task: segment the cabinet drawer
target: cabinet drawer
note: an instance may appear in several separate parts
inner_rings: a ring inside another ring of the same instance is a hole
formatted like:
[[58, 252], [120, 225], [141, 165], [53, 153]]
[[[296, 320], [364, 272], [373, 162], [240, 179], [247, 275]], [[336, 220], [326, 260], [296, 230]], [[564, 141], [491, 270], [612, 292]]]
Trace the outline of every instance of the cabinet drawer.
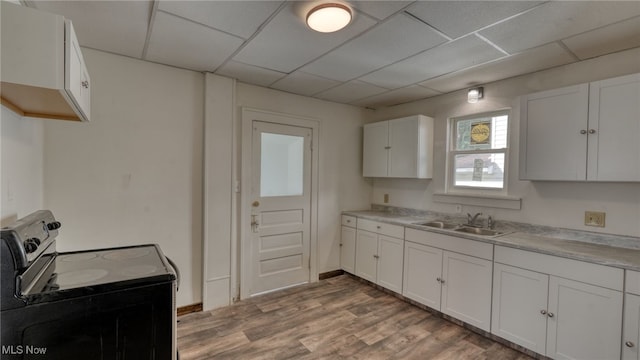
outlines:
[[455, 252], [484, 259], [491, 260], [493, 259], [493, 245], [488, 243], [477, 241], [425, 231], [407, 228], [405, 234], [405, 240], [411, 241], [417, 243]]
[[626, 270], [625, 291], [625, 292], [640, 295], [640, 272], [630, 270]]
[[353, 216], [346, 215], [342, 215], [342, 225], [344, 226], [353, 227], [355, 228], [356, 226], [357, 218]]
[[495, 262], [513, 266], [559, 277], [570, 279], [619, 291], [623, 291], [623, 284], [624, 272], [622, 269], [565, 258], [495, 245]]
[[358, 218], [357, 223], [357, 228], [360, 229], [381, 234], [388, 236], [397, 238], [402, 239], [404, 238], [404, 227], [402, 226], [388, 224], [365, 219]]

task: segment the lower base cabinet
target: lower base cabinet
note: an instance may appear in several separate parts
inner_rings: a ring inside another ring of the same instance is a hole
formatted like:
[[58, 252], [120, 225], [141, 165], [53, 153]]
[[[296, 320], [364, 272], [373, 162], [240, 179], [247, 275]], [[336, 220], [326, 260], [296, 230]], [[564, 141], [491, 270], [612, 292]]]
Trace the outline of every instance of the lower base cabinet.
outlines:
[[638, 348], [640, 344], [640, 296], [626, 293], [625, 295], [624, 318], [622, 357], [623, 360], [640, 360], [640, 352]]
[[398, 293], [402, 293], [403, 247], [404, 240], [367, 231], [361, 230], [357, 230], [356, 245], [356, 252], [355, 275], [365, 279]]
[[404, 285], [403, 295], [418, 302], [484, 330], [489, 331], [490, 327], [492, 265], [491, 261], [416, 243], [405, 241]]
[[355, 272], [355, 262], [356, 230], [357, 229], [345, 226], [342, 226], [341, 231], [340, 256], [340, 263], [342, 270], [346, 271], [352, 274], [356, 273]]
[[507, 265], [496, 263], [494, 267], [493, 310], [492, 315], [492, 333], [524, 347], [554, 359], [579, 359], [584, 360], [619, 359], [622, 322], [622, 293], [618, 291]]

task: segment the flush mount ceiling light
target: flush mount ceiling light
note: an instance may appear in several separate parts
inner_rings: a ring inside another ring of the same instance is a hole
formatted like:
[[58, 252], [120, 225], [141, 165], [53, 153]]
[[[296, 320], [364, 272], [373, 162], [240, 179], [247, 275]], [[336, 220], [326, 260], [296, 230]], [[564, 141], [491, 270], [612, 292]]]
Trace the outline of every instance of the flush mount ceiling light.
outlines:
[[308, 26], [313, 30], [324, 33], [329, 33], [337, 31], [347, 26], [350, 22], [352, 18], [352, 13], [350, 8], [344, 5], [336, 3], [326, 3], [314, 7], [307, 15], [306, 21]]
[[476, 103], [483, 98], [483, 87], [476, 87], [478, 88], [473, 88], [468, 90], [468, 97], [467, 99], [468, 103]]

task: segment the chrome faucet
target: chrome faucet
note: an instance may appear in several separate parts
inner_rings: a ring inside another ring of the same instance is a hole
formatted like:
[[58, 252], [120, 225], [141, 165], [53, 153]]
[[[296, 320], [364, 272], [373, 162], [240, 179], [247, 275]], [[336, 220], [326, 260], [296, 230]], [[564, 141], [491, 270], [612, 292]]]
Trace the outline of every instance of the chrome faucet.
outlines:
[[478, 217], [479, 216], [483, 214], [481, 213], [477, 213], [474, 215], [473, 216], [469, 213], [467, 213], [467, 216], [468, 220], [467, 225], [472, 226], [476, 226], [475, 224]]
[[492, 217], [490, 216], [488, 216], [487, 223], [487, 227], [490, 229], [494, 229], [496, 224]]

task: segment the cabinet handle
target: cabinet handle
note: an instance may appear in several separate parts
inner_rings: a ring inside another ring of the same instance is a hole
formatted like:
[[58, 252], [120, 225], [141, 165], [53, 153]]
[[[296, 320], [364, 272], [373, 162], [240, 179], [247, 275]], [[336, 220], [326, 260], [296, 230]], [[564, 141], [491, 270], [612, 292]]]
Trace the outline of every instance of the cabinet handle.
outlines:
[[385, 149], [388, 150], [392, 148], [390, 146], [386, 146]]
[[81, 83], [82, 87], [87, 88], [89, 87], [89, 82], [87, 81], [82, 81]]
[[380, 227], [378, 224], [377, 229], [381, 229], [381, 225]]
[[438, 280], [436, 281], [440, 283], [442, 280], [439, 276], [436, 280]]
[[351, 220], [346, 220], [347, 223], [351, 223]]
[[583, 129], [581, 131], [580, 129], [580, 134], [587, 134], [587, 130]]
[[372, 256], [376, 259], [379, 259], [379, 255], [374, 255]]
[[634, 347], [636, 345], [632, 342], [630, 341], [626, 341], [628, 342], [625, 342], [625, 345], [630, 348]]
[[596, 130], [594, 129], [589, 129], [589, 134], [595, 134], [596, 132]]
[[341, 243], [338, 245], [341, 247], [343, 247], [343, 244]]
[[539, 312], [543, 315], [546, 315], [547, 313], [547, 311], [543, 309], [544, 310], [542, 310]]
[[549, 311], [548, 316], [549, 318], [553, 318], [554, 316], [554, 314], [550, 312]]

